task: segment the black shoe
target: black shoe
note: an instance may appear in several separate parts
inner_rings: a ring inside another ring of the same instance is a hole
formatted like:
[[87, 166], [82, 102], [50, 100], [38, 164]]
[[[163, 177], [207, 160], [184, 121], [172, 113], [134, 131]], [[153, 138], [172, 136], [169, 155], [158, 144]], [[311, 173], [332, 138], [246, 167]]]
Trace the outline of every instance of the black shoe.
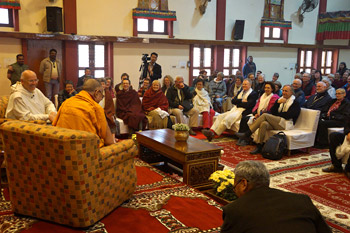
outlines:
[[192, 130], [194, 129], [190, 129], [189, 132], [190, 135], [192, 136], [196, 136], [197, 134]]
[[256, 148], [252, 151], [251, 150], [250, 154], [256, 154], [261, 153], [263, 146], [262, 144], [257, 144]]
[[350, 171], [346, 171], [346, 169], [344, 172], [346, 177], [349, 179], [350, 179]]
[[250, 135], [251, 136], [252, 133], [249, 129], [248, 131], [241, 133], [235, 133], [235, 137], [236, 136], [240, 139], [245, 139], [243, 140], [249, 139]]
[[342, 173], [343, 171], [342, 167], [336, 167], [333, 165], [330, 166], [326, 168], [323, 168], [322, 170], [323, 172], [332, 173]]
[[211, 139], [213, 139], [215, 135], [214, 134], [211, 130], [205, 129], [203, 129], [202, 132], [206, 137], [209, 142], [213, 140]]
[[238, 139], [238, 141], [236, 143], [237, 146], [241, 146], [243, 140], [242, 139]]

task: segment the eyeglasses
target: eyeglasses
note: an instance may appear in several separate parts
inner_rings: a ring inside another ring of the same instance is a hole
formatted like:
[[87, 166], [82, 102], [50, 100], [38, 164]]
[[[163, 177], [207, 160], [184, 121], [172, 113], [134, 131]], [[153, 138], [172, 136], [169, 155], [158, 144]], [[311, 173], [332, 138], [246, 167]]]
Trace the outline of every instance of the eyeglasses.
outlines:
[[35, 83], [39, 81], [39, 79], [35, 79], [31, 80], [27, 80], [28, 83]]
[[233, 187], [233, 188], [234, 193], [237, 186], [242, 180], [242, 179], [238, 181]]

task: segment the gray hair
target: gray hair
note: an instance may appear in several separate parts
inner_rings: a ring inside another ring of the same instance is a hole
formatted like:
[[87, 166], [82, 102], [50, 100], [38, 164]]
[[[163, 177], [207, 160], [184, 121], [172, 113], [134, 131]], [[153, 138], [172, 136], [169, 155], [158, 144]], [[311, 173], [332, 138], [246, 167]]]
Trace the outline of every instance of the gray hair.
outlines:
[[270, 175], [266, 167], [262, 162], [256, 161], [243, 161], [239, 163], [238, 163], [234, 170], [235, 175], [235, 179], [238, 181], [242, 179], [246, 179], [253, 188], [264, 186], [269, 186], [270, 182]]
[[224, 72], [220, 72], [216, 75], [219, 76], [223, 78], [225, 77], [223, 73]]
[[176, 75], [175, 81], [177, 81], [181, 79], [183, 81], [184, 81], [184, 77], [180, 75], [178, 75], [177, 77]]
[[293, 85], [286, 84], [288, 85], [285, 85], [281, 88], [283, 89], [285, 87], [289, 87], [291, 89], [293, 96], [295, 94], [294, 89], [292, 86]]
[[83, 85], [82, 90], [84, 90], [90, 93], [93, 93], [97, 88], [102, 87], [101, 83], [97, 80], [92, 78], [87, 80], [86, 80]]
[[300, 86], [302, 84], [302, 81], [299, 79], [294, 79], [293, 82], [295, 81], [299, 83]]

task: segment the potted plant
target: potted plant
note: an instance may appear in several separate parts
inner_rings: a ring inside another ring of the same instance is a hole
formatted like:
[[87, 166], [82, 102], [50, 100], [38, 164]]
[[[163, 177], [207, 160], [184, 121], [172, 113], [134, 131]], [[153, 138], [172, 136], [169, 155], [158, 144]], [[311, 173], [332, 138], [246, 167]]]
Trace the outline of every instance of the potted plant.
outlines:
[[211, 174], [210, 178], [208, 179], [214, 182], [214, 194], [230, 202], [236, 199], [237, 199], [237, 197], [233, 189], [235, 176], [233, 172], [230, 170], [223, 170], [225, 171], [218, 170]]
[[181, 123], [176, 123], [178, 124], [174, 124], [172, 127], [175, 131], [175, 137], [176, 141], [187, 141], [187, 140], [189, 136], [189, 131], [190, 129], [188, 125], [186, 124]]

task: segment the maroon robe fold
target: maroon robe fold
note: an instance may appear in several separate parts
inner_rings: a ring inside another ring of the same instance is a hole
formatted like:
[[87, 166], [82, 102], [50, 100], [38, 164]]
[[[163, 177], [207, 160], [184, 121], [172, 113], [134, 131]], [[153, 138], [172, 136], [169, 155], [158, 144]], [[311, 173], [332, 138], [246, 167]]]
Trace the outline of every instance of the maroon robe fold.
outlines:
[[142, 102], [142, 107], [145, 112], [148, 112], [153, 110], [159, 107], [161, 110], [168, 111], [169, 104], [167, 99], [163, 92], [160, 89], [156, 92], [151, 88], [145, 92]]

